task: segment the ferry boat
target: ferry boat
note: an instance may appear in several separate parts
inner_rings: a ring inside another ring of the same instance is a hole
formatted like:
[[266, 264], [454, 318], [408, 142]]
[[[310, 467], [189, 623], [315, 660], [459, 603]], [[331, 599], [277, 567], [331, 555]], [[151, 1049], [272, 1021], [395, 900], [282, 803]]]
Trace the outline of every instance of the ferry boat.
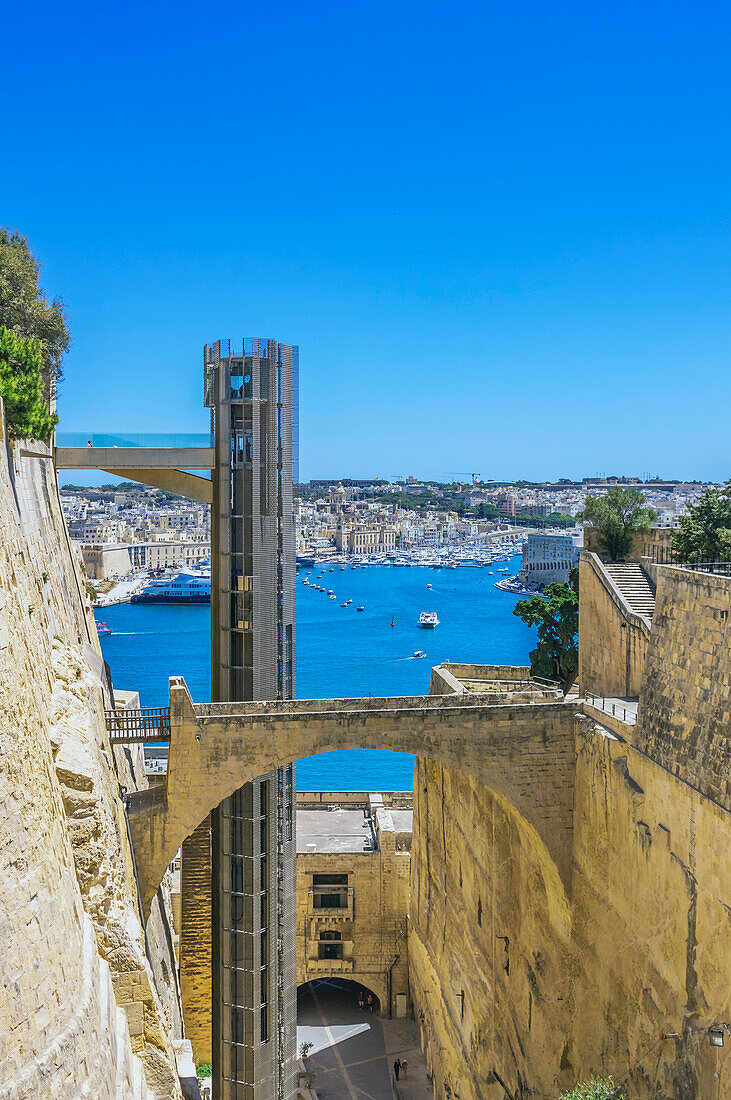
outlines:
[[421, 611], [419, 618], [419, 626], [423, 628], [434, 628], [439, 625], [439, 620], [436, 611]]
[[177, 570], [171, 571], [170, 575], [150, 580], [131, 596], [130, 603], [211, 603], [211, 583], [210, 566], [207, 570], [181, 566]]

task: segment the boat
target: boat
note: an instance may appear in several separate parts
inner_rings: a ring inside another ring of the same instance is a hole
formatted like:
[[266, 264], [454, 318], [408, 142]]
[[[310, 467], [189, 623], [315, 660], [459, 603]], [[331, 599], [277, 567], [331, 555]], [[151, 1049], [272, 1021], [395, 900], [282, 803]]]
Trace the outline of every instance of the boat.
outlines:
[[97, 629], [97, 633], [99, 637], [107, 636], [112, 634], [113, 632], [112, 628], [105, 622], [96, 622]]
[[361, 612], [365, 610], [365, 607], [363, 606], [358, 606], [356, 610], [359, 612]]
[[333, 590], [327, 590], [327, 594], [329, 595], [333, 595]]
[[440, 623], [436, 611], [421, 611], [419, 618], [419, 626], [423, 628], [434, 628]]
[[329, 598], [332, 600], [335, 600], [336, 598], [335, 594], [333, 593], [334, 594], [330, 594]]
[[130, 603], [188, 603], [211, 604], [211, 579], [210, 568], [193, 568], [180, 565], [176, 570], [170, 570], [168, 575], [150, 580], [131, 596]]
[[428, 584], [427, 585], [427, 589], [432, 589], [432, 584], [430, 583]]
[[417, 650], [412, 655], [414, 659], [420, 659], [426, 657], [426, 652], [421, 650]]
[[341, 603], [341, 607], [347, 607], [349, 602], [350, 601], [346, 601]]

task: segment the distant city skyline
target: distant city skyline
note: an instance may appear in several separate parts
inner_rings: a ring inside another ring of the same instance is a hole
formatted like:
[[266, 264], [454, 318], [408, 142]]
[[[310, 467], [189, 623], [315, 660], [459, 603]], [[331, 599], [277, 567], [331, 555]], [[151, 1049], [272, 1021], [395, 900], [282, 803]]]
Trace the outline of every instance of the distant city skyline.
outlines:
[[[46, 293], [66, 299], [74, 345], [65, 359], [59, 406], [63, 431], [206, 431], [200, 380], [203, 343], [253, 333], [298, 343], [301, 363], [301, 476], [307, 480], [341, 470], [356, 476], [479, 470], [483, 477], [541, 480], [615, 470], [719, 481], [729, 477], [731, 238], [727, 181], [731, 172], [728, 57], [730, 9], [671, 3], [661, 10], [621, 3], [607, 9], [567, 2], [550, 5], [419, 4], [295, 5], [142, 6], [134, 1], [124, 9], [17, 5], [6, 15], [6, 37], [15, 44], [4, 60], [6, 170], [0, 177], [2, 221], [30, 238]], [[246, 63], [225, 61], [239, 43]]]

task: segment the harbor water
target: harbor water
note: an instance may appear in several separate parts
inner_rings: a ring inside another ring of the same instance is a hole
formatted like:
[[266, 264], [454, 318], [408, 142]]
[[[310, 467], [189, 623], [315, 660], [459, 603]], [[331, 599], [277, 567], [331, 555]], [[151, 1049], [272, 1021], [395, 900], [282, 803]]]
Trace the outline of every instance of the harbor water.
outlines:
[[[512, 613], [518, 597], [494, 588], [501, 566], [517, 574], [521, 559], [518, 555], [488, 568], [466, 567], [435, 569], [420, 567], [370, 566], [363, 568], [329, 566], [313, 568], [297, 570], [297, 695], [301, 698], [322, 698], [425, 694], [428, 690], [431, 666], [444, 661], [525, 665], [536, 634]], [[169, 675], [183, 675], [195, 702], [210, 700], [210, 609], [207, 605], [121, 604], [97, 612], [114, 631], [101, 642], [116, 688], [139, 691], [142, 706], [166, 705]], [[350, 750], [311, 757], [298, 763], [297, 782], [301, 790], [407, 790], [413, 784], [413, 758], [406, 754], [368, 750]], [[438, 613], [439, 627], [424, 630], [417, 625], [421, 610]], [[335, 593], [335, 600], [301, 581], [306, 577]], [[425, 658], [414, 658], [415, 651], [425, 651]]]

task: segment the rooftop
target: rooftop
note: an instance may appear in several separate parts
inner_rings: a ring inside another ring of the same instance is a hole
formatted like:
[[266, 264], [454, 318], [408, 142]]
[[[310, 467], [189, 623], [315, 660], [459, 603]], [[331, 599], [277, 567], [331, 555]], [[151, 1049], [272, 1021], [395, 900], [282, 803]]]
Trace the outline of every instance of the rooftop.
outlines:
[[316, 853], [361, 853], [373, 851], [373, 834], [362, 810], [332, 809], [325, 809], [320, 810], [298, 809], [296, 813], [296, 845], [298, 854], [305, 854], [313, 851], [312, 844]]

